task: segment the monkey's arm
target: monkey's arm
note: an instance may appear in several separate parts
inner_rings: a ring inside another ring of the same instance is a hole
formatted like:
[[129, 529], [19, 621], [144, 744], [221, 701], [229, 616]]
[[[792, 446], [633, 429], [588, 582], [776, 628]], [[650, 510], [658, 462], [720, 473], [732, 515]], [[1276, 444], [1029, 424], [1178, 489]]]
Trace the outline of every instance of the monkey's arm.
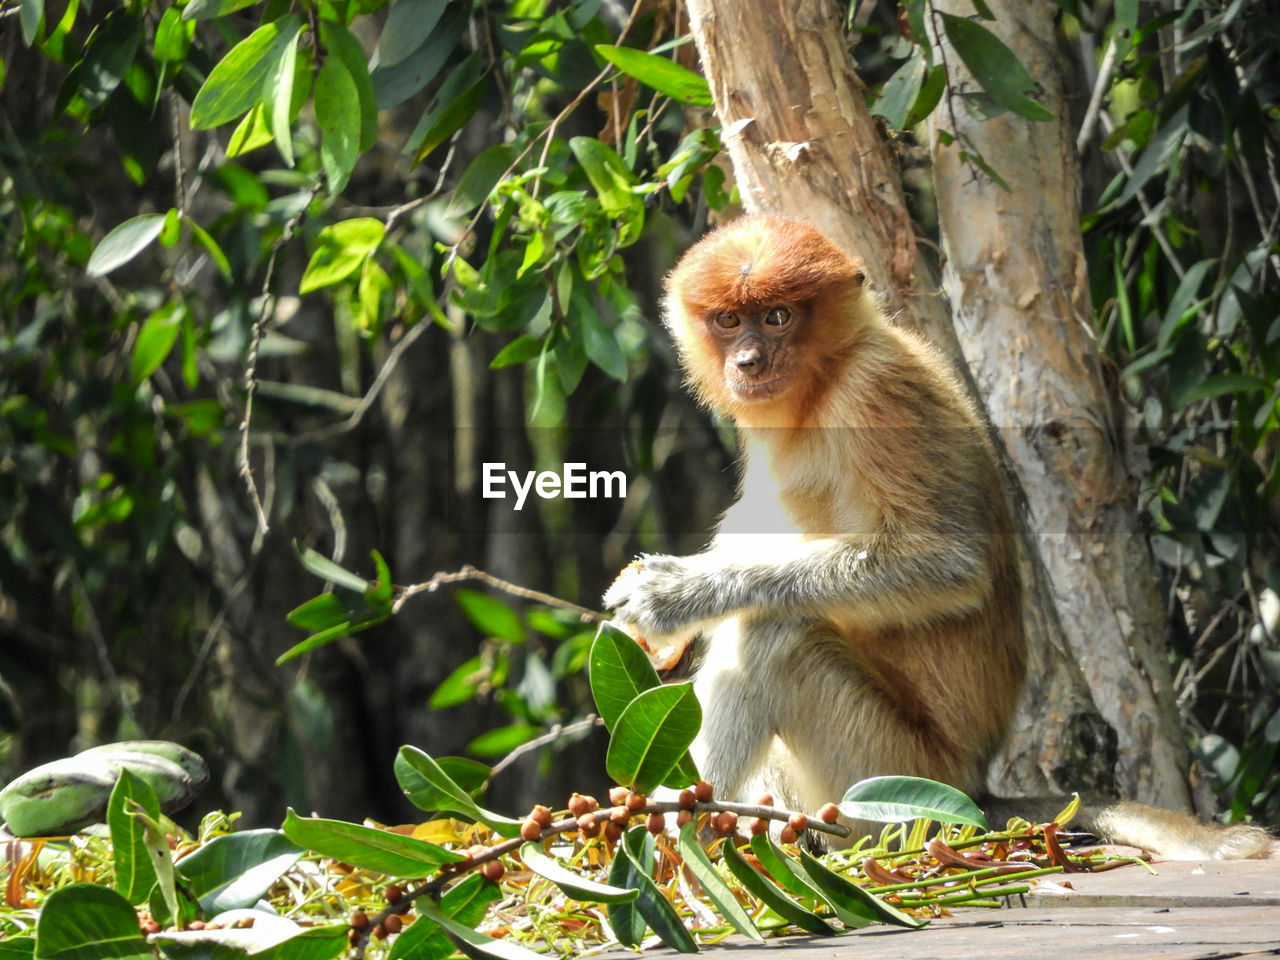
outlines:
[[620, 620], [648, 635], [669, 634], [689, 624], [756, 609], [818, 615], [845, 613], [870, 621], [909, 623], [930, 618], [944, 612], [961, 612], [978, 607], [990, 592], [990, 569], [982, 543], [933, 530], [916, 534], [816, 539], [798, 544], [789, 537], [755, 536], [749, 557], [739, 537], [723, 538], [708, 552], [690, 557], [648, 556], [624, 570], [603, 598]]

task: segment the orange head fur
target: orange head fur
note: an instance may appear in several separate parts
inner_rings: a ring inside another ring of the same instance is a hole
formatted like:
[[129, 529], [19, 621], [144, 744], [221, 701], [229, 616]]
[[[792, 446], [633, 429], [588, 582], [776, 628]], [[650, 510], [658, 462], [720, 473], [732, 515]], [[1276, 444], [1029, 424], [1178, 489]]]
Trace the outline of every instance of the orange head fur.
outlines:
[[[875, 309], [861, 309], [865, 294], [860, 266], [811, 226], [780, 216], [747, 216], [714, 230], [686, 252], [667, 278], [667, 323], [676, 341], [692, 385], [705, 404], [745, 425], [798, 425], [829, 383], [835, 380]], [[786, 307], [795, 324], [780, 337], [756, 336], [765, 353], [771, 389], [744, 390], [733, 352], [737, 344], [716, 323], [717, 316], [757, 317], [775, 306]]]

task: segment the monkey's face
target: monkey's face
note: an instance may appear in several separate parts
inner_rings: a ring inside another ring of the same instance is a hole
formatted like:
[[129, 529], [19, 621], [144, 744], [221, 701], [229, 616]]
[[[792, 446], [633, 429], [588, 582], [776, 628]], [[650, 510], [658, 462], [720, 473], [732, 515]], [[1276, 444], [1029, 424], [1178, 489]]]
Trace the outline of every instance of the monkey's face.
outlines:
[[751, 306], [715, 311], [705, 319], [707, 338], [721, 358], [724, 385], [733, 399], [746, 404], [777, 399], [795, 385], [797, 365], [793, 362], [797, 332], [803, 323], [803, 310], [796, 305], [777, 304], [760, 307]]

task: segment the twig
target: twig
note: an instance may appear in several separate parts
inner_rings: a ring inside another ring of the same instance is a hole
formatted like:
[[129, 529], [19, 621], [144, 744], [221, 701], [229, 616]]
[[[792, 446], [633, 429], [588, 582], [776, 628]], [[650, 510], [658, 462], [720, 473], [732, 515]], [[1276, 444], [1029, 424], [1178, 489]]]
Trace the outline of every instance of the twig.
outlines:
[[244, 379], [246, 392], [244, 414], [240, 427], [240, 448], [237, 460], [238, 473], [244, 482], [255, 510], [259, 535], [265, 535], [270, 528], [249, 460], [249, 442], [254, 398], [257, 388], [256, 367], [269, 316], [274, 302], [270, 289], [279, 253], [292, 238], [297, 229], [306, 218], [309, 207], [322, 188], [323, 180], [319, 177], [308, 192], [305, 201], [296, 214], [287, 221], [281, 234], [272, 245], [262, 286], [262, 300], [258, 317], [253, 326]]
[[584, 622], [605, 622], [610, 618], [606, 615], [543, 592], [519, 586], [494, 576], [469, 565], [465, 565], [459, 571], [451, 573], [441, 572], [436, 574], [428, 581], [403, 588], [393, 604], [392, 613], [397, 613], [408, 598], [418, 593], [435, 591], [441, 585], [468, 580], [478, 580], [512, 595], [532, 600], [551, 606], [577, 613]]
[[603, 718], [591, 713], [586, 717], [567, 726], [556, 724], [551, 727], [548, 732], [515, 748], [490, 769], [489, 780], [491, 780], [520, 757], [533, 750], [554, 742], [559, 739], [598, 726], [603, 726]]
[[1110, 83], [1116, 60], [1117, 45], [1112, 37], [1109, 41], [1100, 64], [1091, 97], [1076, 140], [1076, 153], [1082, 153], [1092, 138], [1094, 129], [1098, 122], [1102, 102]]

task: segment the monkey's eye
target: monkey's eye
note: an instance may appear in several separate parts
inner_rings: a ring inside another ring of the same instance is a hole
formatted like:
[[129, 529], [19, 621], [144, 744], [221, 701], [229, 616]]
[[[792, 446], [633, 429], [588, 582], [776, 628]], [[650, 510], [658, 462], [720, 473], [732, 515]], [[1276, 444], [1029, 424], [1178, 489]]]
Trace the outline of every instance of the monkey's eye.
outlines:
[[785, 307], [778, 306], [771, 309], [765, 317], [765, 322], [767, 325], [779, 327], [787, 324], [791, 318], [791, 311]]
[[737, 316], [732, 313], [719, 313], [714, 318], [714, 322], [720, 327], [724, 329], [731, 329], [738, 326], [740, 322]]

